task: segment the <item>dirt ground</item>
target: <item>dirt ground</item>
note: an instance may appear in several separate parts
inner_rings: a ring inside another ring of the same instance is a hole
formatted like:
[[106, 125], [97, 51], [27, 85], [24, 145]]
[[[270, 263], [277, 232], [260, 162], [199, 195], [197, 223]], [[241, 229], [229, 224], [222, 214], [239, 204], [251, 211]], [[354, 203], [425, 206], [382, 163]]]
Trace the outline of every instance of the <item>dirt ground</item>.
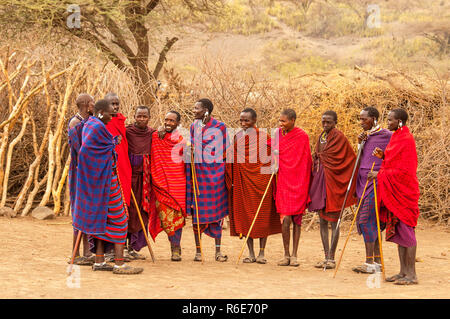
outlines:
[[[302, 230], [299, 252], [300, 267], [281, 267], [276, 265], [283, 255], [281, 234], [270, 236], [266, 250], [267, 265], [254, 264], [236, 264], [243, 241], [229, 235], [229, 230], [225, 228], [223, 238], [223, 252], [229, 256], [229, 261], [225, 263], [214, 262], [214, 240], [204, 236], [202, 241], [206, 261], [202, 264], [193, 261], [195, 247], [191, 222], [184, 229], [182, 240], [182, 262], [171, 262], [169, 246], [166, 235], [162, 232], [152, 246], [157, 262], [152, 263], [147, 249], [141, 251], [149, 258], [143, 261], [133, 261], [132, 265], [143, 267], [145, 272], [136, 276], [121, 276], [106, 272], [93, 272], [90, 267], [83, 266], [78, 268], [79, 288], [76, 281], [67, 280], [67, 262], [71, 253], [72, 231], [69, 217], [59, 217], [53, 220], [41, 221], [29, 217], [11, 219], [4, 217], [0, 218], [0, 230], [2, 241], [0, 248], [0, 279], [1, 285], [0, 298], [68, 298], [158, 298], [162, 299], [183, 298], [195, 299], [202, 298], [247, 298], [251, 299], [268, 298], [282, 299], [299, 298], [450, 298], [450, 270], [449, 265], [450, 249], [449, 230], [444, 228], [420, 222], [416, 230], [418, 242], [417, 256], [419, 260], [416, 265], [420, 285], [410, 286], [398, 286], [378, 280], [375, 276], [368, 279], [368, 275], [356, 274], [350, 268], [364, 261], [364, 246], [362, 238], [356, 234], [352, 234], [348, 243], [341, 266], [333, 280], [333, 270], [323, 271], [312, 266], [324, 257], [317, 226], [305, 232], [306, 222]], [[397, 273], [399, 267], [396, 244], [383, 243], [387, 276]], [[348, 224], [344, 223], [336, 257], [339, 257], [347, 234]]]

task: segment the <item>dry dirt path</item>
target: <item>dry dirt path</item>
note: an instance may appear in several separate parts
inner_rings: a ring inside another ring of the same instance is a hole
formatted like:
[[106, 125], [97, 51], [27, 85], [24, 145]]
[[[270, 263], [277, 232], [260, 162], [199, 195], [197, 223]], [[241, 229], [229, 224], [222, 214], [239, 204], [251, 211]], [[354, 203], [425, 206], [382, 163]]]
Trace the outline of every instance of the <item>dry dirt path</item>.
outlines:
[[[322, 249], [317, 228], [302, 232], [299, 251], [300, 267], [280, 267], [275, 264], [283, 255], [281, 235], [271, 236], [268, 241], [267, 253], [268, 265], [246, 264], [235, 265], [243, 241], [229, 235], [228, 230], [224, 230], [223, 251], [230, 257], [227, 263], [218, 263], [213, 260], [214, 241], [204, 236], [203, 243], [206, 259], [203, 265], [193, 261], [194, 245], [192, 228], [190, 220], [183, 233], [182, 244], [182, 261], [178, 263], [170, 262], [169, 246], [166, 234], [160, 234], [153, 247], [157, 261], [153, 264], [150, 260], [132, 262], [133, 265], [144, 267], [144, 273], [138, 276], [120, 276], [102, 272], [94, 272], [88, 267], [80, 267], [80, 288], [68, 288], [66, 278], [66, 272], [72, 237], [70, 218], [62, 217], [48, 221], [39, 221], [29, 217], [12, 219], [0, 218], [0, 230], [2, 241], [0, 248], [0, 298], [194, 298], [332, 298], [450, 298], [450, 271], [449, 266], [450, 249], [449, 231], [439, 227], [419, 226], [417, 230], [418, 244], [418, 257], [423, 261], [416, 263], [420, 284], [415, 286], [396, 286], [382, 281], [379, 288], [370, 288], [367, 282], [367, 275], [353, 274], [351, 267], [363, 261], [363, 241], [358, 235], [352, 235], [345, 252], [344, 259], [335, 279], [332, 271], [323, 272], [312, 266], [322, 258]], [[398, 269], [397, 250], [395, 244], [385, 243], [384, 248], [387, 275], [393, 275]], [[338, 248], [342, 248], [344, 241], [342, 237]], [[148, 250], [143, 250], [144, 254], [149, 257]], [[210, 288], [213, 281], [214, 289]]]

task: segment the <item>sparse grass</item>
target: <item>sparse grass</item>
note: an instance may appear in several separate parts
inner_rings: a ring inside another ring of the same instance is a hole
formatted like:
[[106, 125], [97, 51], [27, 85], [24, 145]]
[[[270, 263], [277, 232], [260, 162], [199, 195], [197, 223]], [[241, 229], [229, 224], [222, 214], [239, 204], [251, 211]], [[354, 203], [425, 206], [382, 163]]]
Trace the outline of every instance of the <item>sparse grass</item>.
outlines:
[[418, 36], [410, 39], [399, 39], [390, 37], [386, 37], [375, 39], [363, 46], [364, 50], [372, 51], [373, 56], [377, 59], [377, 62], [381, 64], [400, 63], [406, 63], [412, 59], [421, 57], [426, 58], [433, 58], [439, 56], [439, 48], [436, 43], [422, 36]]

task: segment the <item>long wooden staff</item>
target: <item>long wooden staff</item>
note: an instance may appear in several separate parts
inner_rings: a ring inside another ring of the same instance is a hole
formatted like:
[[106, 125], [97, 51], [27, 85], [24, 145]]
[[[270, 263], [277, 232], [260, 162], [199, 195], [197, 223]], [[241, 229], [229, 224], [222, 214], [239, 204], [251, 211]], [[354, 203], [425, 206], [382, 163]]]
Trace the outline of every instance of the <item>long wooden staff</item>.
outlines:
[[353, 183], [354, 178], [356, 171], [357, 166], [358, 166], [361, 155], [365, 142], [366, 141], [362, 141], [360, 145], [355, 163], [352, 173], [345, 195], [343, 203], [341, 209], [339, 217], [334, 234], [331, 241], [328, 252], [326, 261], [324, 265], [323, 271], [325, 271], [328, 264], [328, 257], [329, 257], [331, 253], [331, 249], [333, 246], [335, 239], [337, 233], [339, 229], [343, 213], [349, 192]]
[[273, 177], [275, 174], [275, 172], [273, 172], [268, 183], [265, 191], [261, 200], [258, 208], [256, 213], [249, 230], [247, 234], [244, 242], [241, 249], [236, 265], [238, 265], [238, 264], [243, 252], [248, 239], [250, 236], [251, 232], [256, 220], [260, 210], [263, 202], [265, 198], [269, 188], [272, 182]]
[[204, 260], [203, 256], [203, 252], [201, 243], [200, 224], [199, 216], [198, 212], [197, 191], [199, 196], [200, 195], [196, 174], [193, 147], [191, 150], [191, 170], [192, 176], [193, 188], [195, 204], [196, 213], [197, 227], [199, 245], [201, 256], [201, 261], [202, 265]]
[[138, 204], [132, 189], [131, 188], [131, 193], [135, 207], [136, 207], [138, 215], [141, 225], [143, 231], [147, 244], [147, 246], [151, 256], [153, 262], [155, 262], [155, 260], [153, 252], [151, 246], [144, 223], [142, 217]]
[[78, 251], [80, 244], [82, 233], [82, 232], [78, 230], [78, 233], [75, 245], [72, 256], [68, 273], [68, 276], [70, 276], [72, 272], [73, 266], [74, 261], [77, 250]]
[[386, 279], [385, 272], [385, 268], [383, 255], [382, 248], [382, 242], [380, 226], [379, 214], [377, 197], [376, 184], [375, 178], [374, 180], [373, 178], [374, 191], [374, 195], [375, 207], [377, 224], [378, 238], [380, 251], [380, 255], [382, 267], [383, 278], [384, 280]]
[[[335, 278], [337, 272], [341, 262], [346, 246], [350, 236], [355, 222], [360, 209], [360, 207], [364, 198], [365, 192], [368, 185], [369, 179], [367, 179], [362, 195], [357, 208], [356, 213], [354, 213], [354, 217], [347, 236], [345, 243], [340, 256], [334, 272], [333, 278]], [[373, 162], [371, 169], [371, 173], [373, 170], [373, 168], [375, 164], [375, 162]]]

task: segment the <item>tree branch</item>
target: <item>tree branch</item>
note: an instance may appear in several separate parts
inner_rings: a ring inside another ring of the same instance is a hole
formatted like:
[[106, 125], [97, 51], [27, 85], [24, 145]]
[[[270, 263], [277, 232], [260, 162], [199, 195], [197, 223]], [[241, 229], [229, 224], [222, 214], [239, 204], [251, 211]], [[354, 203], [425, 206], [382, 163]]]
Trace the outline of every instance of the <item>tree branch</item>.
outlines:
[[153, 75], [154, 78], [157, 79], [165, 61], [166, 61], [166, 56], [169, 51], [178, 39], [177, 37], [173, 37], [172, 39], [166, 38], [166, 44], [160, 53], [158, 62], [157, 63], [154, 70]]

